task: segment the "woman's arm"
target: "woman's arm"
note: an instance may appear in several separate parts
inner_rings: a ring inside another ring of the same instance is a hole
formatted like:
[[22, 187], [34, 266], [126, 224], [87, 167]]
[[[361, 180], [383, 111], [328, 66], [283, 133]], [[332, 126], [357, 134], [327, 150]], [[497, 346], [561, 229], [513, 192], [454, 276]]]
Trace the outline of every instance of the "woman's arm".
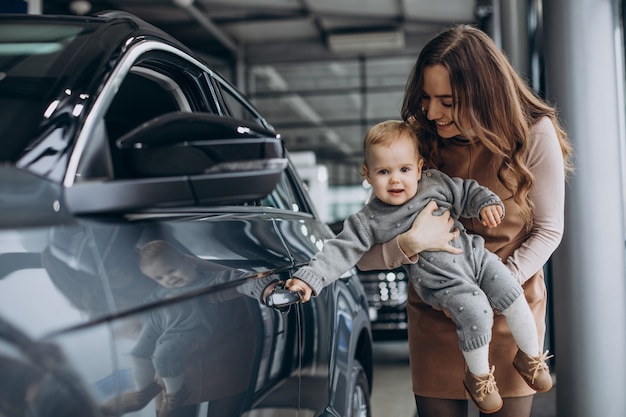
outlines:
[[431, 214], [439, 208], [435, 202], [431, 201], [416, 218], [408, 231], [385, 243], [373, 246], [360, 260], [357, 265], [361, 270], [392, 269], [408, 263], [416, 263], [419, 252], [428, 251], [446, 251], [452, 253], [462, 253], [462, 249], [453, 247], [450, 242], [460, 235], [458, 229], [452, 230], [454, 223], [448, 210], [439, 216]]
[[535, 178], [535, 185], [528, 196], [533, 204], [533, 224], [528, 238], [507, 260], [506, 264], [520, 283], [524, 283], [543, 267], [559, 244], [562, 237], [564, 225], [564, 205], [565, 179], [563, 158], [554, 127], [548, 118], [544, 118], [533, 127], [528, 159], [527, 163]]

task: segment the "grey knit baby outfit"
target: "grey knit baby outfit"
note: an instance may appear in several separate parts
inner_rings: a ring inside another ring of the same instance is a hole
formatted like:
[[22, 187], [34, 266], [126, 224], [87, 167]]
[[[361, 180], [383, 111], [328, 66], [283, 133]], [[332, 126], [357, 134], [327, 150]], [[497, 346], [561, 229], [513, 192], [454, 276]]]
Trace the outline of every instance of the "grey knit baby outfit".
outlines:
[[458, 217], [478, 217], [481, 209], [488, 205], [498, 204], [504, 208], [498, 196], [475, 181], [452, 178], [437, 170], [425, 170], [419, 183], [416, 195], [402, 206], [388, 205], [375, 197], [363, 209], [345, 219], [342, 232], [327, 242], [310, 263], [296, 271], [293, 276], [307, 282], [312, 288], [315, 295], [355, 265], [373, 245], [386, 242], [409, 229], [419, 212], [431, 201], [435, 201], [442, 211], [447, 209], [461, 233], [451, 244], [463, 248], [463, 253], [458, 255], [445, 252], [422, 252], [416, 264], [404, 265], [415, 288], [422, 300], [434, 307], [449, 312], [456, 324], [460, 348], [465, 352], [484, 346], [490, 342], [493, 322], [493, 309], [506, 310], [523, 292], [520, 285], [499, 258], [484, 247], [484, 239], [479, 235], [468, 233], [460, 222]]

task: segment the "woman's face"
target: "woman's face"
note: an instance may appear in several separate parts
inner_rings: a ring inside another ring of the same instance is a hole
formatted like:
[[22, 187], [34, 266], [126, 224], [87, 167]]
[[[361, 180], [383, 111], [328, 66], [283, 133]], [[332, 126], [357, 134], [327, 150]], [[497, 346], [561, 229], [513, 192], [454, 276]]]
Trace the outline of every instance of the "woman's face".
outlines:
[[[454, 117], [454, 101], [450, 82], [449, 71], [443, 66], [438, 64], [433, 66], [428, 66], [423, 69], [423, 78], [424, 82], [421, 100], [421, 106], [426, 115], [427, 119], [431, 121], [436, 125], [437, 131], [439, 136], [446, 139], [461, 135], [461, 132], [457, 123], [462, 121], [456, 121]], [[464, 126], [468, 127], [464, 122]]]

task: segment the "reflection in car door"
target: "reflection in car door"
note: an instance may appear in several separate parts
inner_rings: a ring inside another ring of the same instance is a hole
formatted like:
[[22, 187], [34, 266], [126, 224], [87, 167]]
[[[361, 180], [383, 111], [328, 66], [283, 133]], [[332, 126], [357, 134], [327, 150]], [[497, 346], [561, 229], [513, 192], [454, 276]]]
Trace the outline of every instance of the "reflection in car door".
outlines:
[[[142, 223], [139, 241], [135, 244], [140, 253], [139, 264], [149, 255], [153, 266], [165, 258], [172, 271], [177, 270], [179, 284], [182, 280], [184, 264], [177, 266], [167, 253], [173, 246], [184, 261], [195, 268], [195, 282], [173, 288], [157, 287], [145, 297], [136, 299], [133, 314], [125, 313], [124, 325], [115, 335], [119, 385], [130, 378], [122, 393], [107, 400], [107, 406], [120, 413], [133, 411], [124, 400], [140, 390], [137, 384], [146, 387], [150, 379], [143, 374], [149, 368], [159, 387], [145, 392], [154, 396], [154, 402], [144, 406], [141, 415], [154, 415], [154, 409], [167, 405], [168, 385], [172, 385], [172, 392], [181, 392], [177, 412], [186, 415], [228, 416], [251, 415], [263, 411], [287, 416], [297, 414], [298, 386], [293, 384], [293, 376], [298, 374], [297, 347], [297, 316], [293, 313], [283, 314], [260, 303], [259, 298], [265, 286], [274, 281], [286, 279], [291, 262], [271, 219], [259, 209], [233, 207], [227, 212], [217, 212], [174, 221], [162, 221], [153, 225]], [[143, 281], [151, 281], [147, 276], [142, 276]]]
[[[108, 376], [114, 374], [117, 368], [113, 347], [113, 330], [119, 323], [107, 320], [115, 311], [109, 285], [105, 276], [122, 272], [122, 257], [106, 264], [102, 256], [115, 235], [124, 236], [124, 231], [111, 225], [100, 228], [96, 225], [80, 224], [59, 227], [0, 232], [2, 269], [0, 273], [0, 318], [25, 333], [15, 339], [12, 347], [9, 339], [3, 337], [0, 348], [4, 372], [15, 371], [15, 376], [3, 375], [9, 384], [0, 390], [0, 415], [28, 415], [29, 411], [37, 415], [44, 410], [33, 410], [32, 407], [45, 407], [46, 415], [95, 415], [97, 402], [105, 398], [112, 388]], [[133, 252], [126, 251], [123, 259]], [[110, 269], [104, 265], [116, 265]]]

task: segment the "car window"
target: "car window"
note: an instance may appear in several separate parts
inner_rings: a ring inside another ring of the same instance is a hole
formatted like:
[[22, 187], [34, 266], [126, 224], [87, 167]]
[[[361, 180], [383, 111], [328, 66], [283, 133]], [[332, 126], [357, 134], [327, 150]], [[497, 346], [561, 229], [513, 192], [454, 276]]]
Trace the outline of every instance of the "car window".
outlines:
[[[77, 174], [77, 181], [94, 180], [105, 178], [126, 178], [128, 175], [116, 154], [117, 149], [115, 142], [118, 138], [151, 119], [172, 112], [192, 112], [199, 111], [213, 113], [216, 107], [203, 76], [203, 71], [179, 57], [161, 52], [150, 52], [136, 62], [121, 82], [102, 118], [97, 120], [90, 139], [81, 158]], [[112, 90], [102, 94], [113, 94]], [[104, 154], [108, 158], [101, 158]]]
[[218, 91], [218, 97], [221, 101], [221, 105], [225, 108], [225, 113], [229, 114], [231, 117], [256, 124], [264, 128], [268, 128], [273, 130], [254, 108], [249, 104], [228, 84], [224, 81], [215, 77], [214, 76], [214, 81]]
[[104, 117], [108, 135], [113, 141], [149, 119], [174, 111], [210, 111], [204, 92], [198, 81], [200, 70], [194, 68], [180, 58], [161, 53], [159, 54], [148, 54], [134, 65], [121, 84]]
[[297, 212], [311, 213], [309, 208], [304, 199], [297, 181], [291, 168], [287, 168], [283, 173], [279, 182], [273, 192], [261, 200], [261, 204], [262, 206]]
[[287, 179], [286, 175], [284, 172], [280, 180], [277, 185], [273, 192], [261, 200], [261, 205], [267, 207], [271, 207], [279, 209], [288, 210], [293, 210], [293, 194], [290, 189]]

